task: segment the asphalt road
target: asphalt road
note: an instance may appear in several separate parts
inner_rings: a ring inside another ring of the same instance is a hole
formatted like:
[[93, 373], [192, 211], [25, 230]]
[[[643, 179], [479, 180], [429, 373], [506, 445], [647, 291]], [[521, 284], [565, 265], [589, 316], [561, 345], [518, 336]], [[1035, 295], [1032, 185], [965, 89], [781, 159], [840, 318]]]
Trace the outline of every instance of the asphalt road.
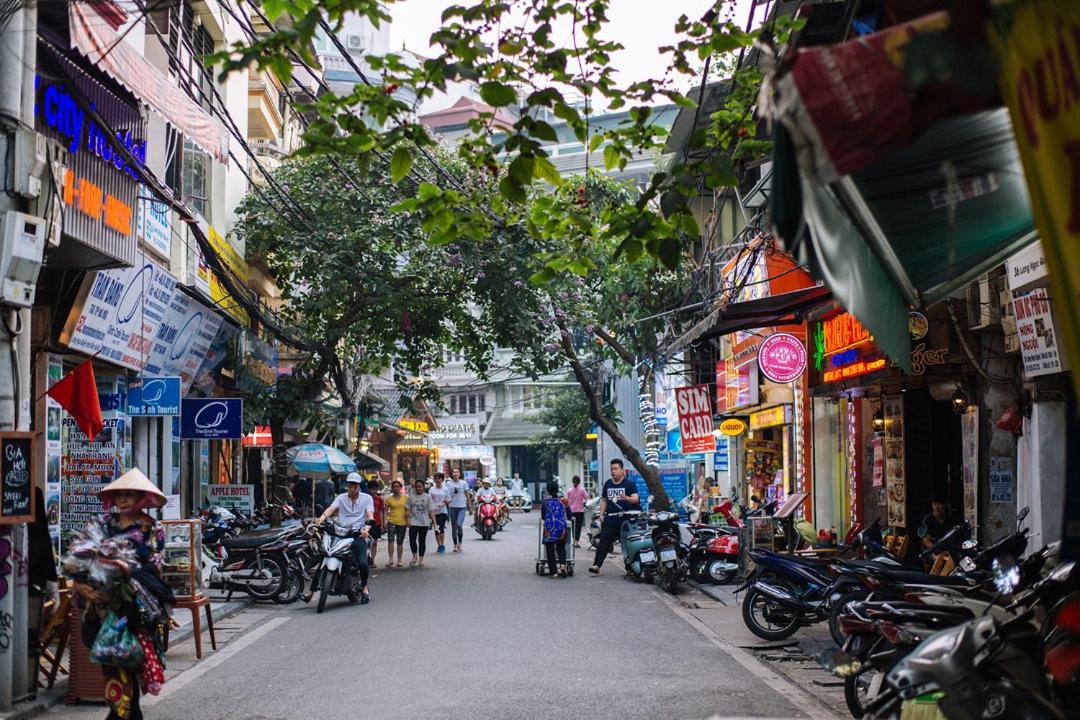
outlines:
[[[467, 530], [464, 554], [429, 555], [425, 569], [377, 569], [371, 581], [371, 605], [349, 605], [344, 598], [331, 598], [323, 615], [303, 603], [280, 609], [260, 609], [243, 614], [251, 627], [220, 651], [166, 682], [166, 693], [146, 707], [147, 720], [331, 720], [504, 719], [650, 719], [724, 717], [806, 718], [790, 698], [795, 694], [762, 679], [752, 660], [740, 659], [689, 624], [672, 604], [650, 587], [623, 579], [619, 561], [612, 557], [600, 577], [585, 573], [592, 557], [580, 556], [576, 577], [557, 581], [535, 575], [536, 513], [520, 516], [492, 542], [483, 542]], [[96, 717], [106, 714], [99, 708], [55, 708], [49, 716]]]

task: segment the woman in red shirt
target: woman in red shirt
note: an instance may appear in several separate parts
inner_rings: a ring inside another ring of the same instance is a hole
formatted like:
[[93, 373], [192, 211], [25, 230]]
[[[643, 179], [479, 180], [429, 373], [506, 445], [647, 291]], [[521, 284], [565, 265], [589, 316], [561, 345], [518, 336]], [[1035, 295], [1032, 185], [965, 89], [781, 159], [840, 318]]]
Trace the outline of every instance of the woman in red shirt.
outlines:
[[370, 531], [370, 544], [369, 565], [372, 569], [376, 567], [375, 559], [376, 559], [379, 538], [381, 537], [385, 519], [385, 511], [383, 498], [381, 492], [381, 482], [377, 479], [371, 479], [368, 484], [368, 491], [372, 498], [374, 505], [374, 514]]

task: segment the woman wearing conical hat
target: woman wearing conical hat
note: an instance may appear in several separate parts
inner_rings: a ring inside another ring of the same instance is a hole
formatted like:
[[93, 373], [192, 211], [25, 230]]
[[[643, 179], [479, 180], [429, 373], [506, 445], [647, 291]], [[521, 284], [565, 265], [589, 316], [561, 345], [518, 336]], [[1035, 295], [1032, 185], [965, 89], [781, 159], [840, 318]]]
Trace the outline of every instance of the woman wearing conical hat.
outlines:
[[[138, 567], [131, 571], [128, 591], [107, 596], [91, 587], [76, 583], [76, 590], [90, 602], [83, 624], [93, 627], [93, 618], [104, 618], [110, 610], [117, 617], [127, 618], [128, 626], [143, 649], [143, 662], [134, 667], [118, 667], [102, 664], [105, 681], [105, 698], [111, 708], [107, 720], [142, 720], [139, 698], [145, 691], [157, 695], [164, 681], [162, 657], [164, 649], [164, 632], [168, 622], [168, 613], [175, 601], [173, 593], [161, 578], [160, 571], [165, 541], [163, 527], [145, 510], [163, 507], [168, 499], [138, 468], [132, 468], [97, 493], [107, 512], [100, 522], [107, 537], [127, 539], [138, 559]], [[98, 634], [94, 631], [94, 637], [84, 637], [91, 647]]]

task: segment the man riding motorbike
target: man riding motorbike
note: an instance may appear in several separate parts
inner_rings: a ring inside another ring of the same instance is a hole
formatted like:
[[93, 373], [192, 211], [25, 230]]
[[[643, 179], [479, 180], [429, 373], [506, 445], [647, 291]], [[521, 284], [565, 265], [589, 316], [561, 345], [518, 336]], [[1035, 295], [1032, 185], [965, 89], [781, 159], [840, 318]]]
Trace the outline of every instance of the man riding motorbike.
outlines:
[[[315, 521], [315, 525], [322, 525], [330, 516], [337, 515], [337, 523], [341, 526], [360, 530], [360, 535], [353, 540], [351, 551], [351, 570], [357, 573], [361, 583], [361, 604], [369, 603], [368, 582], [369, 569], [368, 556], [369, 521], [374, 519], [374, 502], [370, 495], [361, 492], [362, 477], [354, 471], [346, 478], [347, 492], [337, 496], [330, 505]], [[311, 587], [303, 596], [304, 602], [310, 602], [317, 589], [317, 573], [312, 579]]]

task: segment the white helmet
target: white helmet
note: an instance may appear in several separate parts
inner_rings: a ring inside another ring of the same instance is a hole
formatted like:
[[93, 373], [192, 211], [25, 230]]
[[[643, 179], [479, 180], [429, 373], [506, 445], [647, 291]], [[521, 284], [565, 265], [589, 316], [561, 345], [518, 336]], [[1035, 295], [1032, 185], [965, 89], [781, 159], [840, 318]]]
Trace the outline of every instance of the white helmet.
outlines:
[[362, 476], [356, 472], [350, 472], [346, 478], [346, 483], [349, 484], [355, 483], [356, 484], [361, 484], [363, 480]]

